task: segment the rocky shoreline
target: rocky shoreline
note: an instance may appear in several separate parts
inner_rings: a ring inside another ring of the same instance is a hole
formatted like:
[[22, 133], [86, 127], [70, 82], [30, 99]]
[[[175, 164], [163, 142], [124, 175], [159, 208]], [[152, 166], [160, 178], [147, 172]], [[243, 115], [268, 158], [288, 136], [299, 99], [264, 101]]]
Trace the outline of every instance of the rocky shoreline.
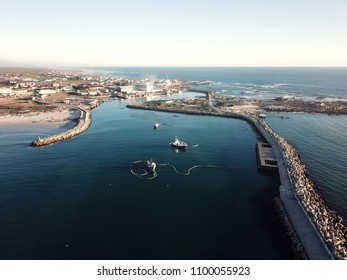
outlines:
[[344, 101], [324, 101], [322, 100], [306, 101], [298, 99], [292, 99], [286, 100], [276, 99], [271, 101], [261, 102], [261, 101], [254, 103], [265, 109], [265, 111], [272, 112], [290, 112], [313, 113], [319, 113], [333, 115], [347, 115], [347, 103]]

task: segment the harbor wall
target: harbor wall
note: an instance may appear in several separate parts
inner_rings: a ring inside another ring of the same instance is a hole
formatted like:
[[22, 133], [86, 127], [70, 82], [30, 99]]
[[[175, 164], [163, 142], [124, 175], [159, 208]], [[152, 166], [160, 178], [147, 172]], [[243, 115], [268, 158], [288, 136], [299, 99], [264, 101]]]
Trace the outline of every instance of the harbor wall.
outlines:
[[309, 259], [347, 259], [347, 228], [343, 223], [342, 218], [335, 212], [327, 207], [323, 199], [315, 188], [304, 165], [295, 149], [282, 137], [273, 132], [271, 128], [262, 120], [249, 116], [233, 113], [229, 113], [181, 110], [170, 108], [151, 108], [140, 105], [127, 105], [128, 108], [142, 109], [149, 110], [196, 115], [217, 116], [222, 117], [242, 119], [248, 122], [256, 131], [264, 141], [272, 145], [278, 161], [279, 173], [281, 182], [280, 191], [280, 199], [292, 224], [295, 229], [297, 238], [297, 242], [301, 242], [306, 254]]
[[39, 138], [31, 143], [32, 146], [38, 147], [47, 145], [61, 141], [69, 139], [78, 135], [82, 133], [88, 129], [91, 124], [91, 116], [90, 112], [86, 110], [79, 107], [78, 108], [80, 112], [80, 117], [76, 126], [73, 128], [69, 130], [56, 135], [50, 136], [43, 138]]
[[[344, 224], [342, 218], [334, 211], [327, 207], [324, 200], [317, 191], [309, 175], [305, 165], [302, 162], [299, 155], [292, 145], [291, 145], [282, 137], [276, 134], [264, 121], [260, 120], [259, 122], [265, 130], [269, 133], [282, 157], [286, 173], [282, 172], [281, 177], [288, 177], [290, 189], [282, 184], [286, 179], [282, 180], [281, 193], [281, 199], [289, 213], [291, 210], [290, 200], [294, 197], [303, 212], [315, 231], [328, 255], [332, 259], [347, 259], [347, 228]], [[307, 239], [307, 236], [300, 239]], [[313, 238], [309, 234], [308, 238]], [[317, 252], [311, 252], [313, 255]], [[312, 240], [307, 241], [312, 243]]]

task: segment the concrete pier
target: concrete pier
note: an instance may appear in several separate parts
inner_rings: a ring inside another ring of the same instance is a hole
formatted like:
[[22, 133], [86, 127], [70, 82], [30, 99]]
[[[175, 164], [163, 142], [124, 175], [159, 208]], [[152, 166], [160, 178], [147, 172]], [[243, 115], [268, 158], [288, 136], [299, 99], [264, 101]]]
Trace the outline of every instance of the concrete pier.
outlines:
[[78, 109], [80, 110], [81, 114], [77, 124], [75, 127], [69, 130], [62, 133], [44, 138], [39, 138], [31, 143], [32, 146], [38, 147], [48, 145], [53, 143], [71, 138], [76, 136], [82, 133], [88, 129], [91, 124], [91, 117], [90, 112], [83, 109], [79, 107]]
[[207, 90], [194, 88], [190, 88], [186, 91], [192, 92], [201, 93], [207, 94], [206, 95], [207, 98], [214, 97], [216, 92], [213, 90]]
[[278, 162], [272, 147], [269, 143], [258, 143], [256, 146], [257, 151], [258, 167], [260, 170], [264, 170], [274, 172], [278, 171]]

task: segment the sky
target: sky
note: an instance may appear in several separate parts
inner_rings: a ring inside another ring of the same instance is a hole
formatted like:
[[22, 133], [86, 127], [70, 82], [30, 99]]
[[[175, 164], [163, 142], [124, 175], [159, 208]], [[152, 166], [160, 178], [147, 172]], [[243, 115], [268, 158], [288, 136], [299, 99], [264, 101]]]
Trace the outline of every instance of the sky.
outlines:
[[169, 1], [149, 0], [145, 1], [135, 0], [100, 0], [96, 1], [84, 0], [60, 0], [52, 1], [30, 0], [0, 0], [0, 24], [1, 28], [0, 51], [0, 66], [22, 65], [45, 66], [225, 66], [281, 66], [347, 66], [347, 0], [181, 0]]

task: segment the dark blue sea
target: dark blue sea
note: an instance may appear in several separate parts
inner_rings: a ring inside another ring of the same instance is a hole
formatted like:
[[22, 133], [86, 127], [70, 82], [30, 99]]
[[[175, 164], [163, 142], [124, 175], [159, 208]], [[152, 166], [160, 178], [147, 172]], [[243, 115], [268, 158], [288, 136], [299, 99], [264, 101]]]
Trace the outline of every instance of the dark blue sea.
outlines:
[[[28, 144], [39, 135], [43, 137], [67, 129], [36, 126], [22, 126], [0, 127], [0, 259], [229, 259], [294, 259], [289, 240], [275, 211], [274, 198], [278, 194], [279, 180], [277, 176], [261, 173], [257, 170], [255, 146], [260, 139], [251, 126], [244, 121], [217, 117], [195, 116], [129, 109], [125, 100], [111, 100], [92, 111], [93, 123], [87, 131], [78, 137], [41, 148], [33, 148]], [[347, 69], [243, 68], [96, 68], [88, 69], [106, 74], [137, 79], [149, 77], [194, 80], [209, 80], [213, 83], [208, 86], [217, 90], [219, 94], [232, 95], [241, 98], [270, 98], [281, 95], [291, 95], [303, 98], [347, 98], [346, 89]], [[285, 114], [290, 118], [282, 118], [277, 114], [271, 114], [266, 119], [272, 128], [283, 136], [297, 148], [313, 179], [329, 205], [347, 219], [347, 209], [344, 202], [347, 196], [346, 159], [347, 147], [345, 143], [347, 120], [346, 116], [331, 116], [312, 114]], [[158, 162], [156, 178], [131, 174], [131, 163], [151, 158]], [[189, 143], [187, 152], [175, 151], [169, 144], [176, 136]], [[163, 123], [157, 131], [152, 128], [155, 122]], [[189, 169], [200, 165], [185, 176]], [[169, 164], [176, 168], [177, 172]]]

